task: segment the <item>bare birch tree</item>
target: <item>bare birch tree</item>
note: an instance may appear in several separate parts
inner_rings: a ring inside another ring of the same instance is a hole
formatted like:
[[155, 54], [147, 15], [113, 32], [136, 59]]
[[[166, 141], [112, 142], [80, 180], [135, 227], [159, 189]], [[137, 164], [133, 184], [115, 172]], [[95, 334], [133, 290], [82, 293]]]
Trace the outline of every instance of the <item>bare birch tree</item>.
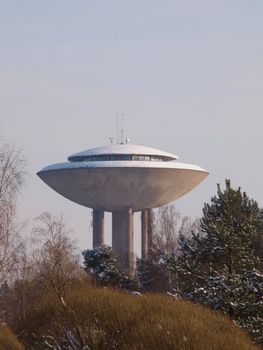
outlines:
[[80, 276], [81, 270], [78, 257], [76, 253], [76, 248], [74, 243], [69, 236], [70, 231], [67, 227], [63, 217], [61, 216], [53, 216], [49, 213], [45, 212], [40, 215], [37, 219], [37, 224], [33, 229], [33, 237], [36, 247], [33, 253], [33, 262], [36, 273], [49, 285], [58, 296], [63, 295], [65, 286], [74, 279]]
[[26, 162], [25, 161], [22, 152], [17, 149], [13, 146], [0, 142], [0, 284], [2, 283], [13, 268], [17, 260], [17, 254], [20, 244], [20, 231], [21, 227], [17, 224], [16, 217], [16, 205], [17, 195], [21, 190], [25, 181], [26, 174], [25, 167]]
[[183, 236], [186, 237], [192, 235], [192, 231], [198, 230], [199, 220], [192, 221], [189, 217], [182, 217], [173, 204], [171, 204], [159, 208], [155, 214], [154, 227], [154, 243], [156, 248], [160, 251], [165, 254], [171, 255], [176, 251], [178, 244], [178, 239]]
[[34, 267], [36, 272], [57, 296], [61, 307], [61, 311], [65, 317], [69, 319], [71, 325], [68, 329], [63, 327], [64, 338], [61, 345], [58, 340], [51, 336], [46, 337], [44, 340], [45, 347], [48, 349], [61, 350], [67, 349], [76, 350], [90, 350], [89, 346], [85, 344], [84, 335], [78, 323], [76, 314], [73, 310], [67, 303], [65, 299], [65, 290], [67, 285], [83, 275], [84, 276], [84, 270], [80, 267], [75, 245], [69, 236], [70, 230], [68, 229], [62, 216], [54, 216], [46, 212], [37, 217], [38, 225], [33, 228], [34, 241], [38, 245], [33, 254]]

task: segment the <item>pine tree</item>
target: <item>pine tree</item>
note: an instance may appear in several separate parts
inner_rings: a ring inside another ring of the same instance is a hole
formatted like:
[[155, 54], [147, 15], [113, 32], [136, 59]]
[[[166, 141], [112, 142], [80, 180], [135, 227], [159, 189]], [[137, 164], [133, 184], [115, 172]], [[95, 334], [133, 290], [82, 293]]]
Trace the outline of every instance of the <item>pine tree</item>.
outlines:
[[259, 223], [258, 232], [254, 246], [255, 250], [256, 256], [258, 256], [260, 263], [259, 269], [263, 274], [263, 209], [261, 209], [260, 212], [259, 219]]
[[147, 292], [151, 291], [152, 292], [166, 292], [171, 289], [169, 272], [166, 267], [162, 262], [162, 254], [153, 246], [148, 252], [148, 256], [146, 259], [140, 258], [142, 259], [137, 259], [136, 264], [136, 269], [137, 273], [142, 289]]
[[117, 260], [111, 247], [106, 245], [102, 245], [93, 249], [83, 251], [85, 271], [93, 277], [98, 282], [102, 285], [105, 286], [109, 285], [119, 287], [119, 288], [131, 291], [132, 290], [138, 290], [138, 284], [136, 280], [131, 276], [120, 270], [118, 266]]
[[102, 245], [93, 249], [87, 250], [82, 252], [84, 259], [85, 271], [92, 276], [98, 281], [105, 285], [110, 284], [114, 285], [118, 283], [119, 279], [119, 271], [117, 261], [110, 246]]
[[257, 342], [262, 343], [263, 322], [263, 276], [257, 271], [259, 260], [255, 252], [255, 243], [259, 234], [260, 224], [260, 211], [256, 202], [248, 197], [246, 193], [242, 193], [240, 187], [236, 190], [232, 188], [229, 180], [226, 180], [226, 188], [223, 192], [218, 184], [217, 195], [212, 198], [210, 204], [206, 203], [203, 210], [203, 216], [201, 220], [201, 232], [193, 235], [191, 239], [184, 238], [179, 243], [180, 247], [179, 254], [165, 257], [168, 268], [179, 273], [181, 294], [190, 300], [208, 305], [227, 314], [237, 323], [249, 332]]
[[209, 264], [209, 268], [213, 270], [217, 270], [227, 269], [229, 274], [236, 273], [248, 269], [252, 269], [258, 267], [258, 260], [254, 253], [254, 243], [257, 236], [259, 224], [259, 215], [260, 213], [257, 202], [249, 198], [245, 192], [242, 193], [240, 187], [236, 190], [232, 188], [229, 180], [226, 180], [226, 188], [223, 192], [218, 184], [217, 196], [212, 197], [211, 204], [206, 203], [203, 210], [203, 216], [201, 220], [201, 229], [205, 236], [202, 242], [202, 252], [204, 260]]

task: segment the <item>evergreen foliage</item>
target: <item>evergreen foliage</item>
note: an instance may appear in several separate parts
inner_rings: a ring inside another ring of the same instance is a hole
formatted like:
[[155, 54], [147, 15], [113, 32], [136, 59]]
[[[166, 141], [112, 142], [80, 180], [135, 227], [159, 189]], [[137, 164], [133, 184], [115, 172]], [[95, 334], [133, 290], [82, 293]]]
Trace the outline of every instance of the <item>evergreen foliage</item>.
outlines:
[[143, 290], [147, 292], [165, 292], [170, 289], [170, 283], [169, 276], [170, 274], [166, 267], [162, 262], [162, 254], [153, 247], [149, 250], [147, 259], [138, 258], [136, 262], [136, 269], [140, 284]]
[[205, 261], [211, 265], [213, 270], [221, 270], [226, 268], [230, 274], [239, 272], [257, 267], [258, 260], [254, 253], [254, 244], [258, 232], [260, 211], [256, 202], [248, 197], [245, 192], [242, 193], [240, 187], [236, 190], [232, 189], [229, 180], [226, 180], [226, 190], [223, 192], [218, 184], [217, 196], [214, 196], [211, 200], [211, 204], [206, 203], [203, 210], [203, 216], [201, 220], [201, 229], [206, 235], [202, 241], [202, 253]]
[[263, 332], [263, 277], [257, 270], [260, 261], [255, 253], [255, 242], [259, 234], [260, 222], [260, 211], [256, 202], [248, 197], [246, 193], [242, 193], [240, 187], [236, 190], [231, 187], [230, 180], [226, 180], [226, 188], [223, 192], [218, 184], [217, 195], [212, 198], [210, 204], [205, 204], [201, 221], [201, 233], [193, 235], [191, 239], [182, 239], [178, 242], [180, 246], [179, 254], [165, 257], [166, 264], [170, 270], [179, 274], [179, 287], [182, 296], [196, 302], [200, 302], [228, 314], [233, 320], [247, 330], [257, 342], [263, 344], [262, 336]]
[[118, 287], [122, 289], [131, 290], [138, 290], [138, 284], [135, 279], [119, 269], [117, 260], [113, 252], [112, 248], [106, 245], [102, 245], [93, 249], [83, 251], [84, 262], [85, 270], [89, 275], [93, 276], [96, 281], [100, 283], [100, 285], [106, 286], [109, 285]]
[[254, 246], [256, 256], [259, 258], [261, 272], [263, 272], [263, 209], [261, 209], [259, 215], [259, 224], [258, 231]]

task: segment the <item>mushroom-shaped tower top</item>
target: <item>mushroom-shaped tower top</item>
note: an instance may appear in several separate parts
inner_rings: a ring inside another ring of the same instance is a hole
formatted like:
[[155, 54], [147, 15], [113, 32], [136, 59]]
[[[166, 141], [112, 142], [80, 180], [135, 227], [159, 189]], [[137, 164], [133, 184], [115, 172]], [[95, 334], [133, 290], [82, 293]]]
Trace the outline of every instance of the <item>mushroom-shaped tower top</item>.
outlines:
[[158, 207], [173, 201], [187, 193], [200, 183], [208, 174], [206, 170], [196, 165], [181, 163], [177, 162], [178, 156], [152, 148], [129, 144], [117, 144], [87, 150], [68, 157], [68, 162], [50, 165], [38, 172], [38, 176], [53, 189], [65, 197], [81, 205], [96, 209], [101, 209], [109, 212], [124, 210], [129, 208], [135, 211]]

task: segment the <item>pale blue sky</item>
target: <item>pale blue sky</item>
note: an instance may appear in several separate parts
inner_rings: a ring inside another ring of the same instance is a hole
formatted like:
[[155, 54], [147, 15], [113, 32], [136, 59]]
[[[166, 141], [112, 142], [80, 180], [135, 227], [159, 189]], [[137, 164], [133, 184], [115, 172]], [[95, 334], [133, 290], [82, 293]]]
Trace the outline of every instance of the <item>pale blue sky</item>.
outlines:
[[6, 139], [24, 148], [29, 164], [30, 178], [19, 204], [21, 216], [32, 218], [49, 209], [52, 213], [63, 213], [75, 232], [72, 236], [77, 238], [82, 250], [91, 244], [88, 234], [89, 210], [68, 201], [51, 190], [34, 175], [38, 170], [48, 164], [65, 160], [68, 155], [92, 147], [107, 144], [109, 136], [115, 136], [115, 111], [125, 112], [125, 129], [132, 142], [154, 147], [179, 155], [181, 161], [200, 165], [209, 170], [211, 174], [198, 188], [175, 203], [182, 214], [195, 218], [200, 215], [204, 201], [208, 201], [215, 192], [217, 182], [224, 183], [225, 178], [231, 178], [233, 185], [240, 186], [263, 207], [262, 175], [263, 171], [262, 149], [263, 109], [263, 4], [262, 0], [194, 1], [118, 1], [16, 0], [0, 1], [0, 128]]

